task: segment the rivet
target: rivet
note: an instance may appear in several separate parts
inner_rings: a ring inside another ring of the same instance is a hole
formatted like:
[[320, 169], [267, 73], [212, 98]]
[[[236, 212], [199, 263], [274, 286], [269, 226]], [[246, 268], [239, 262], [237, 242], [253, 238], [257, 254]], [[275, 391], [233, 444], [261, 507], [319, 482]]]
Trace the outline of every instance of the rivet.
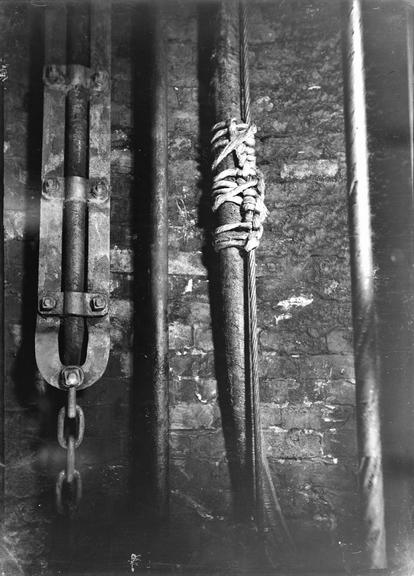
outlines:
[[93, 185], [91, 189], [91, 195], [97, 200], [101, 201], [101, 202], [105, 201], [108, 197], [109, 193], [108, 186], [104, 180], [100, 180]]

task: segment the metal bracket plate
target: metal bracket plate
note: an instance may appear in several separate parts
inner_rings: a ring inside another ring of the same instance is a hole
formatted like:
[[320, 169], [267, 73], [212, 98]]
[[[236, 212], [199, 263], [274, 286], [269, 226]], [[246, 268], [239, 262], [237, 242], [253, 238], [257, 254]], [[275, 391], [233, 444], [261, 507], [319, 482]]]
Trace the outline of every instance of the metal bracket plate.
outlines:
[[[108, 362], [110, 347], [109, 291], [110, 287], [110, 112], [110, 51], [111, 25], [109, 0], [100, 0], [91, 4], [91, 69], [77, 67], [78, 74], [70, 73], [89, 89], [89, 187], [87, 205], [88, 234], [87, 241], [87, 283], [85, 292], [62, 292], [62, 229], [65, 194], [64, 161], [65, 107], [66, 101], [68, 69], [65, 65], [66, 35], [66, 23], [65, 5], [60, 3], [49, 5], [46, 10], [46, 28], [44, 91], [42, 180], [43, 184], [40, 210], [38, 306], [35, 346], [37, 365], [42, 376], [51, 386], [62, 388], [60, 375], [64, 367], [59, 354], [59, 336], [61, 317], [67, 315], [84, 316], [88, 333], [88, 343], [85, 361], [82, 367], [84, 379], [79, 389], [89, 387], [103, 375]], [[46, 309], [54, 300], [56, 304], [51, 310]], [[100, 308], [103, 300], [105, 308], [94, 309], [96, 302]]]

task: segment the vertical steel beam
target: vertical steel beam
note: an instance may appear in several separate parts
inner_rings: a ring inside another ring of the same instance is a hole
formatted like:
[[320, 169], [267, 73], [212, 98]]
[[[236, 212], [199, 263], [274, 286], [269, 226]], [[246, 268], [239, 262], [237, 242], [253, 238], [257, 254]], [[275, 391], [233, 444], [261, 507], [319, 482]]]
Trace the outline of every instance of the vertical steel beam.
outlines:
[[[245, 515], [250, 508], [250, 504], [246, 505], [247, 484], [246, 467], [246, 404], [245, 319], [244, 256], [237, 247], [226, 247], [219, 251], [219, 288], [220, 292], [222, 328], [224, 341], [223, 376], [224, 395], [229, 399], [230, 405], [226, 415], [228, 426], [231, 432], [233, 447], [228, 443], [228, 455], [234, 490], [236, 513]], [[232, 118], [241, 119], [240, 100], [239, 14], [239, 6], [237, 0], [221, 1], [218, 10], [218, 19], [216, 27], [215, 48], [212, 61], [213, 65], [212, 89], [215, 117], [216, 122], [227, 121]], [[227, 201], [217, 211], [217, 226], [233, 222], [241, 221], [240, 207]], [[236, 167], [231, 155], [222, 165], [224, 169]]]
[[0, 264], [0, 423], [0, 518], [3, 518], [5, 491], [5, 387], [5, 361], [4, 338], [5, 326], [4, 319], [4, 85], [6, 69], [0, 70], [0, 168]]
[[348, 173], [348, 195], [350, 238], [354, 335], [357, 406], [357, 424], [359, 451], [359, 473], [366, 551], [370, 568], [383, 569], [387, 565], [384, 517], [382, 451], [380, 431], [379, 376], [377, 348], [376, 319], [374, 304], [374, 267], [373, 256], [368, 155], [363, 37], [363, 29], [360, 0], [347, 0], [344, 4], [344, 25], [343, 34], [344, 56], [344, 93], [346, 144]]
[[[65, 204], [63, 222], [63, 291], [85, 292], [86, 209], [87, 205], [87, 187], [75, 185], [80, 181], [72, 179], [75, 177], [84, 179], [88, 178], [88, 90], [85, 84], [85, 70], [90, 64], [89, 21], [89, 2], [68, 5], [67, 36], [67, 56], [70, 87], [67, 95], [66, 108], [65, 163], [66, 188], [65, 193]], [[63, 327], [63, 364], [81, 365], [82, 361], [82, 354], [85, 332], [85, 320], [80, 317], [64, 318]]]
[[152, 184], [150, 206], [150, 268], [149, 272], [150, 286], [150, 341], [149, 345], [150, 357], [150, 373], [154, 402], [152, 423], [153, 457], [154, 469], [152, 475], [154, 482], [154, 502], [158, 517], [167, 516], [168, 506], [168, 459], [169, 437], [168, 392], [168, 321], [167, 317], [168, 279], [168, 236], [167, 191], [168, 147], [167, 104], [167, 59], [164, 18], [162, 5], [158, 3], [154, 6], [153, 19], [153, 42], [154, 52], [153, 59], [151, 140], [152, 144]]
[[411, 28], [411, 7], [405, 2], [367, 0], [363, 3], [364, 33], [364, 47], [366, 59], [367, 112], [370, 153], [371, 198], [374, 215], [374, 241], [376, 273], [376, 306], [378, 317], [378, 344], [381, 378], [381, 429], [383, 452], [384, 490], [388, 559], [389, 563], [400, 563], [400, 551], [404, 548], [406, 557], [411, 558], [414, 551], [413, 530], [413, 455], [412, 440], [414, 433], [413, 404], [414, 400], [413, 373], [414, 350], [413, 345], [413, 186], [412, 178], [413, 126]]

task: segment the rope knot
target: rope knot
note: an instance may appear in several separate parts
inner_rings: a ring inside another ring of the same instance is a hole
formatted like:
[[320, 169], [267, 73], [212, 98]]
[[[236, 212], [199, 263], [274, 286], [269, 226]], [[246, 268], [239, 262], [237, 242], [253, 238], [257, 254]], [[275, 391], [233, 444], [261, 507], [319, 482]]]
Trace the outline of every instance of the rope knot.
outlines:
[[[222, 225], [216, 228], [214, 243], [216, 251], [230, 246], [241, 247], [248, 252], [258, 247], [263, 231], [263, 222], [268, 214], [264, 202], [265, 186], [263, 176], [256, 166], [255, 137], [258, 128], [253, 124], [238, 122], [233, 118], [226, 122], [220, 122], [213, 126], [211, 144], [215, 158], [212, 165], [214, 175], [213, 182], [213, 212], [217, 211], [220, 206], [226, 202], [232, 202], [240, 207], [242, 220]], [[231, 156], [233, 167], [220, 169], [220, 165]]]

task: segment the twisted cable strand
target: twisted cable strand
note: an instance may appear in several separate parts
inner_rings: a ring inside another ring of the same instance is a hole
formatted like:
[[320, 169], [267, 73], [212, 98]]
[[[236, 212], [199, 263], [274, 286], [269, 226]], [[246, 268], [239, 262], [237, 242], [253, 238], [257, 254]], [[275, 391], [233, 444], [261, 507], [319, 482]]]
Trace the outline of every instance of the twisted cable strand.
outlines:
[[[213, 177], [212, 196], [214, 213], [226, 202], [233, 203], [240, 207], [241, 221], [228, 222], [217, 227], [214, 236], [214, 246], [216, 251], [231, 247], [238, 247], [246, 252], [246, 273], [248, 304], [248, 318], [247, 335], [249, 348], [248, 369], [249, 374], [248, 379], [250, 398], [251, 474], [254, 515], [258, 530], [262, 533], [269, 531], [265, 525], [267, 520], [271, 532], [275, 535], [281, 530], [290, 547], [295, 548], [285, 520], [275, 490], [263, 444], [260, 410], [260, 394], [259, 390], [256, 288], [256, 269], [255, 250], [258, 246], [263, 233], [263, 223], [268, 213], [264, 203], [265, 186], [263, 177], [256, 164], [255, 142], [256, 126], [251, 123], [251, 103], [249, 83], [247, 26], [246, 6], [240, 1], [239, 23], [240, 35], [240, 88], [242, 121], [238, 122], [235, 118], [215, 124], [212, 129], [211, 143], [214, 160], [212, 165]], [[231, 157], [233, 167], [229, 168], [226, 160]]]
[[[255, 249], [247, 251], [247, 278], [249, 317], [249, 321], [250, 381], [252, 412], [252, 466], [257, 525], [259, 530], [265, 531], [266, 516], [272, 530], [277, 533], [279, 525], [291, 549], [296, 548], [285, 520], [276, 492], [264, 447], [260, 408], [259, 363], [257, 329], [256, 274], [256, 266]], [[248, 55], [247, 7], [241, 0], [240, 5], [240, 38], [242, 118], [249, 126], [251, 123], [251, 105]], [[264, 203], [264, 185], [262, 177], [258, 187], [259, 191], [255, 209], [249, 216], [252, 221], [252, 228], [259, 228], [260, 239], [263, 233], [263, 221], [267, 213]], [[254, 221], [257, 217], [261, 218], [260, 222]]]

